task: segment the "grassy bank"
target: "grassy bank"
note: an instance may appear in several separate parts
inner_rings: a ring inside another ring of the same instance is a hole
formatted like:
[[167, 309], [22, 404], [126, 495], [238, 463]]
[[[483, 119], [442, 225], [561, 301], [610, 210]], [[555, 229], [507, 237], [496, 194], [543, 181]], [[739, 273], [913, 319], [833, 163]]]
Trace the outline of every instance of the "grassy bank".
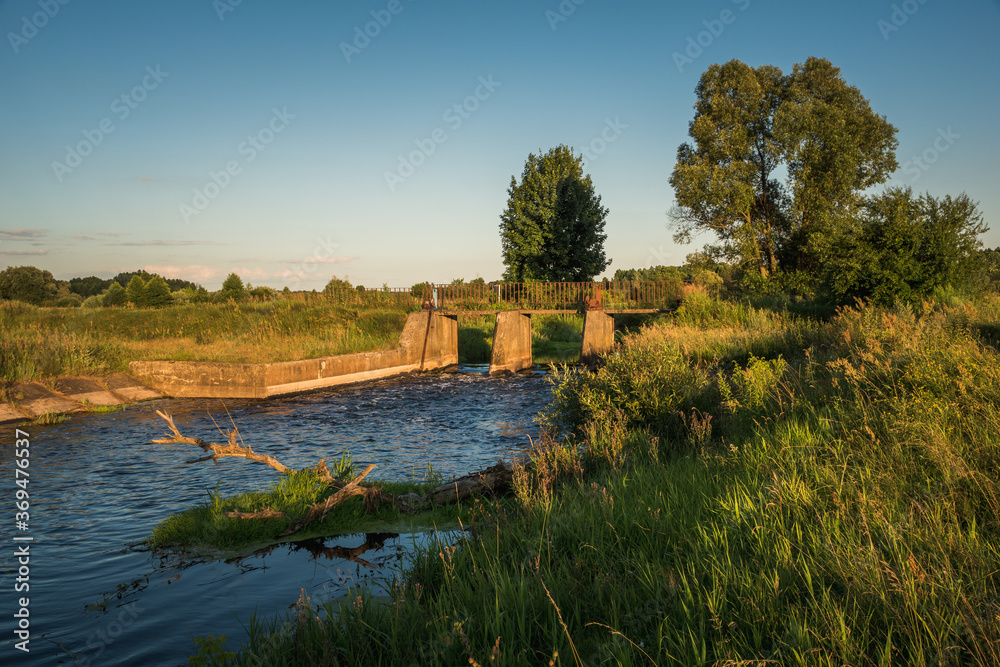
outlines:
[[43, 308], [12, 302], [0, 302], [0, 330], [5, 332], [0, 344], [0, 379], [9, 381], [30, 380], [63, 375], [96, 375], [124, 371], [131, 360], [163, 360], [241, 362], [274, 362], [392, 348], [397, 344], [407, 316], [407, 311], [386, 309], [355, 310], [299, 300], [279, 299], [262, 303], [194, 304], [161, 309], [114, 308], [87, 309]]
[[538, 444], [532, 469], [520, 469], [515, 500], [494, 503], [456, 550], [443, 545], [418, 553], [407, 578], [383, 601], [359, 591], [349, 606], [327, 606], [319, 618], [303, 599], [290, 619], [254, 625], [236, 664], [398, 664], [400, 655], [417, 664], [577, 664], [782, 665], [1000, 664], [1000, 484], [1000, 362], [995, 343], [1000, 302], [887, 310], [860, 307], [823, 321], [694, 298], [681, 307], [674, 320], [630, 335], [598, 373], [569, 372], [559, 377], [554, 402], [542, 418], [555, 437]]
[[[469, 504], [441, 505], [414, 515], [405, 514], [390, 505], [381, 504], [373, 514], [366, 513], [364, 500], [357, 496], [340, 504], [323, 519], [314, 522], [288, 538], [276, 539], [295, 519], [304, 515], [308, 508], [334, 494], [335, 490], [308, 470], [278, 475], [278, 479], [266, 489], [224, 497], [218, 491], [210, 492], [206, 501], [187, 510], [170, 516], [155, 527], [147, 543], [153, 548], [181, 548], [187, 553], [225, 556], [244, 555], [278, 543], [320, 536], [382, 531], [408, 532], [457, 526], [462, 518], [469, 519]], [[439, 485], [442, 480], [429, 477], [421, 481], [399, 482], [374, 481], [365, 483], [364, 487], [379, 489], [398, 496], [413, 493], [423, 495]], [[350, 480], [356, 471], [346, 455], [336, 462], [330, 472], [336, 480]], [[230, 512], [254, 513], [268, 509], [286, 515], [282, 517], [249, 520], [226, 516]]]

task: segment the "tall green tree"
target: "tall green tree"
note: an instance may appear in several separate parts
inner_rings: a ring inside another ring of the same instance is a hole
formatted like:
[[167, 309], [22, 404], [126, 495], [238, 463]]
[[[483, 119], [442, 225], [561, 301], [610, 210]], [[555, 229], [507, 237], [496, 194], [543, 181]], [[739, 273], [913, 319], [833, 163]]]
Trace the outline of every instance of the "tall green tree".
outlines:
[[40, 305], [56, 297], [58, 287], [54, 278], [50, 272], [31, 266], [21, 266], [19, 267], [8, 267], [0, 273], [0, 298], [11, 300], [17, 300], [36, 305]]
[[829, 259], [824, 267], [826, 289], [835, 301], [845, 303], [858, 299], [869, 299], [879, 304], [890, 305], [896, 301], [909, 301], [930, 295], [936, 288], [949, 286], [961, 288], [975, 284], [981, 277], [983, 257], [979, 235], [988, 230], [977, 205], [965, 194], [936, 198], [926, 194], [916, 197], [910, 188], [893, 187], [867, 200], [850, 232], [846, 234], [837, 254]]
[[158, 275], [155, 275], [146, 283], [144, 293], [146, 304], [151, 307], [164, 307], [172, 304], [174, 299], [167, 282], [164, 278]]
[[[769, 276], [781, 268], [815, 269], [826, 258], [862, 202], [863, 190], [886, 180], [895, 168], [896, 128], [871, 110], [869, 103], [856, 88], [848, 85], [837, 68], [825, 59], [810, 58], [787, 75], [769, 64], [755, 68], [736, 60], [710, 66], [696, 88], [695, 116], [688, 129], [693, 142], [680, 145], [671, 181], [678, 206], [670, 212], [678, 242], [689, 242], [694, 234], [707, 230], [716, 233], [726, 258]], [[784, 183], [775, 177], [785, 172]]]
[[125, 291], [126, 297], [126, 301], [137, 307], [147, 307], [146, 289], [145, 291], [146, 282], [141, 275], [136, 274], [132, 276], [128, 283]]
[[231, 300], [238, 302], [245, 301], [248, 297], [248, 293], [241, 278], [235, 273], [230, 273], [222, 284], [222, 288], [216, 295], [218, 300], [223, 302]]
[[124, 305], [127, 301], [127, 296], [125, 288], [117, 281], [112, 281], [103, 295], [102, 302], [102, 306], [111, 307]]
[[500, 229], [505, 270], [504, 279], [516, 282], [545, 281], [589, 281], [610, 265], [604, 250], [605, 235], [604, 230], [608, 210], [602, 206], [589, 175], [584, 175], [582, 156], [574, 156], [571, 148], [561, 145], [542, 155], [529, 154], [519, 183], [512, 175], [507, 206], [501, 217]]

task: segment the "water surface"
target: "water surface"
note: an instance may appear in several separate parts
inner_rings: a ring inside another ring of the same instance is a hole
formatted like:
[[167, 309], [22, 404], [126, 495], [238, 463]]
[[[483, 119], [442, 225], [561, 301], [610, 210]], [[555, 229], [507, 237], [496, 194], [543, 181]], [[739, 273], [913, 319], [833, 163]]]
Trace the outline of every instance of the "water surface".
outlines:
[[[429, 467], [447, 478], [482, 469], [526, 446], [537, 430], [533, 418], [550, 397], [549, 385], [539, 376], [488, 377], [475, 368], [456, 374], [422, 374], [268, 400], [167, 399], [131, 406], [121, 413], [76, 415], [66, 424], [25, 427], [31, 437], [31, 558], [30, 605], [32, 637], [28, 656], [14, 649], [10, 619], [0, 645], [3, 664], [181, 665], [194, 651], [194, 635], [228, 635], [231, 650], [238, 646], [252, 611], [269, 618], [286, 611], [304, 590], [315, 603], [345, 595], [347, 587], [361, 582], [377, 586], [399, 572], [414, 544], [433, 539], [433, 535], [352, 535], [280, 545], [263, 554], [230, 561], [194, 560], [184, 553], [155, 553], [128, 547], [142, 542], [161, 519], [205, 500], [218, 481], [223, 494], [263, 488], [278, 479], [274, 469], [239, 458], [185, 465], [203, 452], [194, 446], [150, 444], [166, 430], [155, 409], [171, 412], [182, 434], [222, 442], [209, 414], [226, 430], [233, 419], [247, 444], [295, 469], [350, 452], [358, 470], [370, 463], [377, 464], [372, 479], [422, 479]], [[13, 475], [12, 442], [1, 449], [2, 469]], [[12, 558], [3, 558], [1, 575], [6, 583], [16, 576]], [[7, 593], [4, 618], [11, 619], [15, 604], [12, 593]], [[5, 521], [3, 544], [12, 545], [13, 531]]]

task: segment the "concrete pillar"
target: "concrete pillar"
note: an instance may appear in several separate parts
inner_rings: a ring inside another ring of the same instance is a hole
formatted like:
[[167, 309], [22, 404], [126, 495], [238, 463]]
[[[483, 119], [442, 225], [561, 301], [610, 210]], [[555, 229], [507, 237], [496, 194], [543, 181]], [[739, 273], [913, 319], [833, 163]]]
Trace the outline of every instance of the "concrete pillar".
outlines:
[[532, 366], [531, 337], [531, 328], [530, 317], [518, 311], [505, 311], [497, 314], [489, 373], [504, 371], [516, 372]]
[[420, 370], [428, 370], [450, 366], [458, 363], [458, 349], [457, 316], [447, 316], [434, 313], [427, 313], [428, 319], [422, 354], [420, 362]]
[[585, 312], [585, 317], [580, 362], [589, 365], [595, 364], [599, 356], [612, 350], [614, 342], [614, 318], [602, 311], [592, 310]]

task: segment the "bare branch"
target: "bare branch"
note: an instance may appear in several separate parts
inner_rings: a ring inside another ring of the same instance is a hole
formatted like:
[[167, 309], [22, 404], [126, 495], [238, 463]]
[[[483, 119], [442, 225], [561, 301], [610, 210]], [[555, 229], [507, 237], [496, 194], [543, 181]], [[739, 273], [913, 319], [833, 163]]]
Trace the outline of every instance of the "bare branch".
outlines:
[[211, 453], [211, 456], [201, 460], [210, 459], [217, 463], [219, 458], [233, 457], [244, 458], [254, 461], [264, 463], [282, 473], [290, 473], [294, 471], [270, 456], [256, 453], [250, 447], [237, 444], [238, 429], [234, 428], [226, 434], [229, 442], [224, 445], [213, 443], [208, 443], [203, 440], [182, 435], [170, 415], [157, 409], [157, 414], [166, 421], [173, 437], [154, 439], [152, 443], [163, 444], [191, 444], [199, 447], [205, 451]]

